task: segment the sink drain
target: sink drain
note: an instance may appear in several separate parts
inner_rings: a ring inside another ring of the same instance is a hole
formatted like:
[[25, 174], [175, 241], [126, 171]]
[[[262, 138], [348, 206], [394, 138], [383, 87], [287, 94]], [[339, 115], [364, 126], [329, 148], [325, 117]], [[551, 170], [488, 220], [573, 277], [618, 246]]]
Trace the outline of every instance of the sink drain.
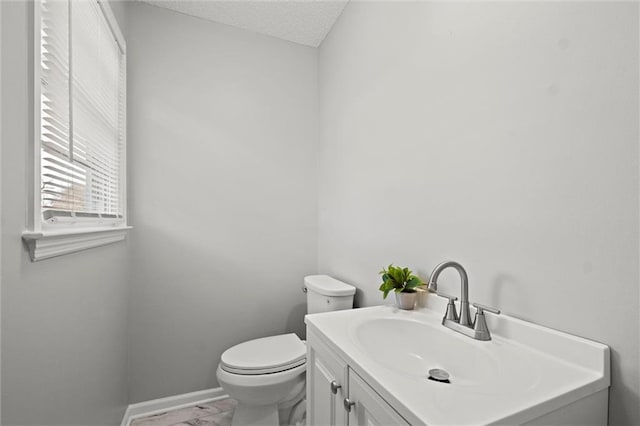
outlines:
[[450, 377], [449, 373], [447, 371], [440, 369], [436, 368], [434, 369], [430, 369], [428, 372], [429, 376], [428, 379], [431, 380], [443, 383], [450, 383], [449, 377]]

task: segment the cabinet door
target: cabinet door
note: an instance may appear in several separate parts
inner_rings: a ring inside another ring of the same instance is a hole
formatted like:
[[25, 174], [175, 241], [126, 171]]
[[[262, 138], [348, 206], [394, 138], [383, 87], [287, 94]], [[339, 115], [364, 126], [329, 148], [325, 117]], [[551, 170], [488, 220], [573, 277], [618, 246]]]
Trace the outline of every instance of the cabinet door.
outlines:
[[322, 342], [315, 340], [313, 335], [308, 335], [307, 378], [307, 424], [311, 426], [346, 426], [347, 414], [343, 407], [343, 400], [346, 396], [346, 382], [347, 366], [327, 349]]
[[346, 407], [349, 402], [354, 405], [350, 406], [348, 421], [349, 426], [371, 426], [410, 425], [404, 419], [361, 378], [352, 370], [349, 370], [349, 397], [345, 404]]

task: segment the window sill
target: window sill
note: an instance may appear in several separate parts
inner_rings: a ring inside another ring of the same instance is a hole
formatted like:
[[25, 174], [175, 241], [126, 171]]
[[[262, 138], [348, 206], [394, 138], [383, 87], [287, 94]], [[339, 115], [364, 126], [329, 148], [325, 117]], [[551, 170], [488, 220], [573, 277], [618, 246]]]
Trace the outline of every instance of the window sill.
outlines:
[[32, 262], [84, 250], [120, 241], [124, 240], [127, 233], [132, 227], [128, 226], [123, 227], [67, 229], [54, 231], [48, 230], [40, 232], [33, 232], [27, 231], [22, 234], [22, 238], [27, 245]]

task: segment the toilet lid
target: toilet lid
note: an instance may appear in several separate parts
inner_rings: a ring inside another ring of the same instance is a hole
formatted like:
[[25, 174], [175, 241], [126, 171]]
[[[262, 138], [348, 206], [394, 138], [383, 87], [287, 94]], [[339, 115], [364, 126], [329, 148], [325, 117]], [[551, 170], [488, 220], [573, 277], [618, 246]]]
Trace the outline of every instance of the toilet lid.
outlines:
[[275, 373], [296, 367], [306, 362], [306, 346], [295, 333], [286, 334], [256, 339], [241, 343], [228, 349], [222, 354], [220, 366], [224, 370], [231, 373], [249, 375]]

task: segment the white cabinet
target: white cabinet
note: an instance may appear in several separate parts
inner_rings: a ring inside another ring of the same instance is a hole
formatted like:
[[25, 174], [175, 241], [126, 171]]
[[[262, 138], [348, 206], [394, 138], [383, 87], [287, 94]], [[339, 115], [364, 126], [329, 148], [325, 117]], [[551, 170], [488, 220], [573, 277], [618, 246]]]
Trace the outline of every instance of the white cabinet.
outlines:
[[410, 425], [359, 376], [312, 331], [308, 330], [307, 383], [307, 424], [311, 426], [367, 426]]
[[347, 364], [331, 352], [328, 347], [311, 334], [308, 338], [307, 369], [307, 424], [321, 426], [347, 426], [347, 413], [342, 403], [347, 396], [346, 390], [348, 377]]

